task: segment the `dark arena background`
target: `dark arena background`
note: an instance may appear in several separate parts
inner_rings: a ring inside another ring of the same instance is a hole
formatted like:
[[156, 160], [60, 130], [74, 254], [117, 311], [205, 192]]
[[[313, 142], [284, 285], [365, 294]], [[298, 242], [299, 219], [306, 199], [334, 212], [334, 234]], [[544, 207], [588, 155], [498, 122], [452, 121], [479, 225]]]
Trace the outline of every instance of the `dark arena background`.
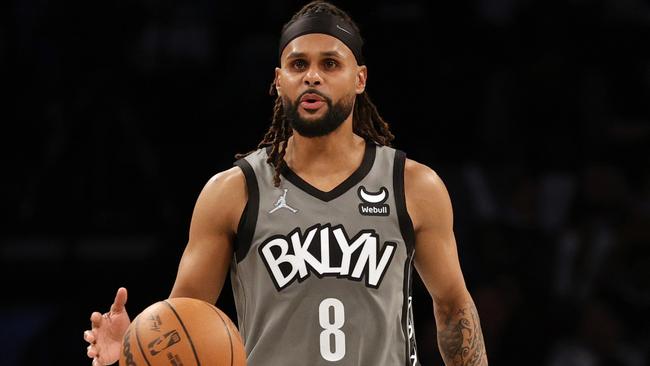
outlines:
[[[585, 366], [610, 365], [641, 366], [650, 364], [650, 43], [650, 3], [642, 0], [559, 1], [461, 0], [457, 1], [332, 1], [350, 14], [361, 27], [369, 71], [368, 92], [397, 137], [393, 145], [439, 172], [453, 200], [458, 251], [467, 284], [479, 311], [491, 365]], [[150, 304], [168, 297], [187, 238], [193, 206], [201, 188], [213, 174], [232, 166], [234, 153], [253, 150], [270, 124], [273, 100], [267, 93], [274, 74], [280, 28], [306, 1], [78, 1], [8, 0], [0, 8], [0, 63], [3, 75], [1, 207], [1, 365], [90, 365], [83, 336], [92, 311], [107, 311], [119, 286], [129, 288], [127, 308], [132, 318]], [[431, 300], [419, 278], [412, 287], [419, 357], [423, 365], [441, 365]], [[236, 320], [229, 278], [217, 304]]]

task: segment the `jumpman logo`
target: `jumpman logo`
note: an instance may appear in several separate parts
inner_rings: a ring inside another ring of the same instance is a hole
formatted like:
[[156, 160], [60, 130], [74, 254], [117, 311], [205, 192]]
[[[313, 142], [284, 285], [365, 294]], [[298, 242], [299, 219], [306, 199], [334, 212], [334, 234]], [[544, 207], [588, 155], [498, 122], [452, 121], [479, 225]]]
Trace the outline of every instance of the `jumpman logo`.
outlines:
[[292, 212], [297, 214], [298, 210], [291, 207], [286, 203], [286, 196], [288, 189], [285, 188], [283, 193], [274, 204], [275, 207], [271, 210], [270, 209], [269, 214], [273, 213], [281, 208], [286, 208], [290, 210]]

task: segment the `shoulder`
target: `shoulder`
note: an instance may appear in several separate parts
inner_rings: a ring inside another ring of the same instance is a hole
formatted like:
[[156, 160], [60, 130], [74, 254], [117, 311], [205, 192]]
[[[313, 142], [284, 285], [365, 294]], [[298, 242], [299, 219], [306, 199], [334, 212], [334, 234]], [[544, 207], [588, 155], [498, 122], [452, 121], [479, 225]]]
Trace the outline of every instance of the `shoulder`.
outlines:
[[406, 159], [404, 170], [404, 186], [408, 212], [411, 217], [416, 231], [432, 219], [444, 219], [443, 222], [451, 218], [451, 204], [448, 192], [444, 183], [440, 176], [431, 168], [412, 159]]
[[443, 182], [437, 173], [431, 168], [414, 160], [407, 158], [405, 162], [404, 171], [405, 188], [406, 190], [416, 194], [425, 193], [431, 193], [445, 189]]
[[211, 177], [205, 184], [197, 202], [197, 209], [209, 214], [220, 225], [227, 225], [229, 229], [236, 231], [236, 228], [247, 201], [246, 181], [244, 173], [239, 167], [236, 166], [229, 169], [219, 172]]
[[245, 176], [241, 168], [237, 166], [231, 168], [217, 173], [210, 178], [203, 189], [215, 194], [225, 191], [235, 191], [245, 189]]

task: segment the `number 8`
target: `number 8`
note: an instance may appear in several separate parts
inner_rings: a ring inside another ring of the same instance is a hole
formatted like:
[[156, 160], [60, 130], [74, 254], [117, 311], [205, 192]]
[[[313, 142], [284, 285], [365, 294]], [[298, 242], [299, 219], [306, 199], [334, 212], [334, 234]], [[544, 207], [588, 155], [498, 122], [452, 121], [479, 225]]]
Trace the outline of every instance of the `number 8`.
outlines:
[[[319, 325], [324, 329], [320, 334], [320, 351], [323, 358], [328, 361], [339, 361], [345, 356], [345, 334], [339, 329], [344, 325], [345, 319], [344, 307], [342, 302], [335, 298], [326, 298], [319, 304]], [[333, 322], [330, 322], [330, 308], [334, 308], [334, 313]], [[332, 352], [331, 343], [331, 336], [334, 335], [334, 352]]]

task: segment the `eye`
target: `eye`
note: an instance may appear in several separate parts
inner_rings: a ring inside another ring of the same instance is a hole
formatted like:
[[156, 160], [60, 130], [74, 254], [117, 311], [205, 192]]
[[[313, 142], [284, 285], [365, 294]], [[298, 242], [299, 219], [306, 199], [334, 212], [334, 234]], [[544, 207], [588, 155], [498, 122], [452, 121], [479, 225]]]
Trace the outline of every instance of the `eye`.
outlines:
[[304, 60], [300, 59], [298, 59], [293, 62], [293, 67], [298, 70], [303, 70], [307, 65], [307, 64]]
[[335, 60], [331, 59], [326, 59], [328, 60], [325, 60], [324, 64], [327, 69], [333, 69], [337, 67], [338, 65], [338, 64]]

